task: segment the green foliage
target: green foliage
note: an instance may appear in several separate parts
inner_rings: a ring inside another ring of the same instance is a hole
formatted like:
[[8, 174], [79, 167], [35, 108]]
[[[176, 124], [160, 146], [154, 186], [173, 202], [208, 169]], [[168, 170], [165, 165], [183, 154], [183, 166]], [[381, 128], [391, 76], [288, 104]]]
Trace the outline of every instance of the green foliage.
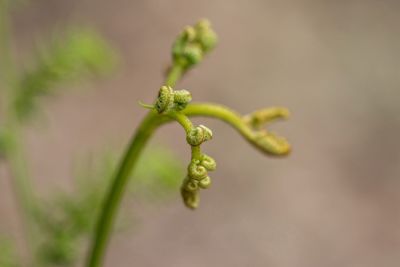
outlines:
[[[57, 192], [48, 200], [43, 201], [38, 213], [37, 222], [41, 240], [37, 253], [39, 265], [44, 267], [49, 266], [74, 266], [84, 248], [85, 241], [93, 231], [95, 218], [102, 206], [103, 197], [110, 184], [113, 173], [117, 165], [117, 158], [115, 153], [109, 152], [103, 152], [88, 160], [84, 160], [82, 165], [77, 172], [76, 178], [75, 189], [73, 193]], [[141, 166], [133, 178], [136, 182], [130, 191], [137, 193], [140, 197], [157, 201], [168, 196], [179, 187], [180, 179], [183, 174], [184, 170], [175, 156], [165, 148], [160, 147], [147, 150], [142, 159]]]
[[19, 265], [17, 262], [17, 257], [15, 253], [13, 245], [9, 240], [2, 236], [0, 236], [0, 267], [19, 267]]
[[115, 54], [105, 41], [97, 34], [93, 31], [88, 29], [79, 29], [75, 28], [67, 31], [61, 35], [56, 33], [50, 41], [43, 42], [36, 53], [31, 66], [27, 68], [19, 75], [15, 91], [15, 97], [13, 105], [18, 118], [23, 119], [27, 118], [37, 107], [37, 99], [42, 96], [56, 93], [56, 88], [66, 82], [70, 82], [86, 76], [90, 74], [100, 75], [108, 72], [115, 64], [116, 59]]
[[181, 182], [181, 178], [184, 174], [184, 168], [180, 160], [168, 149], [158, 146], [156, 147], [152, 147], [146, 150], [141, 158], [138, 162], [138, 166], [137, 170], [133, 176], [135, 183], [131, 183], [132, 190], [143, 197], [149, 197], [157, 201], [162, 200], [169, 196], [178, 189]]
[[[28, 259], [30, 266], [73, 266], [82, 248], [80, 244], [86, 234], [92, 229], [93, 213], [99, 206], [101, 196], [108, 184], [103, 183], [101, 187], [97, 184], [93, 184], [89, 187], [81, 188], [73, 195], [60, 192], [60, 195], [47, 202], [39, 202], [31, 188], [30, 174], [26, 165], [24, 149], [21, 140], [22, 122], [26, 122], [40, 107], [40, 98], [49, 95], [54, 95], [60, 87], [75, 81], [80, 81], [87, 76], [107, 74], [116, 64], [116, 55], [104, 39], [99, 36], [95, 31], [80, 27], [59, 30], [49, 38], [42, 38], [30, 61], [22, 67], [17, 66], [11, 52], [12, 43], [10, 21], [10, 10], [22, 6], [26, 0], [0, 0], [0, 133], [0, 159], [8, 165], [13, 181], [12, 185], [20, 206], [24, 229], [27, 234], [26, 241], [31, 254]], [[0, 267], [14, 267], [22, 260], [14, 255], [10, 245], [1, 242], [0, 247]]]

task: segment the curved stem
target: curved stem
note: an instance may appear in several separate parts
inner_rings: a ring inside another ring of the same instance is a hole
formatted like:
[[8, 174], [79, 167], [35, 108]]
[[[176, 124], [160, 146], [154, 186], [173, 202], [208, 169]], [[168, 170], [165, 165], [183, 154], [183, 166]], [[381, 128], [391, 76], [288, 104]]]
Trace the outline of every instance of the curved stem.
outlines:
[[165, 83], [166, 85], [171, 86], [173, 87], [183, 74], [184, 70], [182, 66], [178, 64], [173, 64], [170, 69], [167, 76]]
[[216, 118], [225, 122], [235, 129], [252, 145], [264, 154], [275, 156], [280, 156], [287, 155], [291, 149], [290, 145], [283, 137], [279, 137], [272, 133], [267, 133], [267, 131], [254, 129], [251, 125], [247, 123], [247, 119], [231, 109], [222, 105], [210, 103], [198, 103], [189, 105], [181, 112], [188, 116], [202, 116]]
[[244, 122], [241, 115], [229, 108], [225, 106], [212, 103], [192, 103], [187, 106], [182, 112], [184, 114], [188, 116], [201, 116], [214, 118], [219, 119], [225, 122], [230, 125], [240, 133], [244, 137], [250, 142], [254, 137], [254, 133], [252, 129]]
[[[136, 163], [139, 158], [141, 152], [149, 140], [156, 129], [163, 123], [168, 121], [168, 117], [161, 116], [151, 109], [142, 121], [137, 129], [116, 173], [113, 183], [107, 195], [106, 195], [102, 210], [97, 222], [88, 257], [86, 266], [91, 267], [97, 267], [102, 265], [106, 249], [118, 209], [125, 191], [126, 185]], [[169, 71], [166, 80], [166, 85], [174, 86], [181, 77], [183, 73], [183, 68], [179, 65], [173, 64]]]
[[117, 171], [114, 181], [108, 193], [101, 212], [96, 229], [89, 258], [87, 264], [89, 267], [101, 266], [106, 248], [107, 243], [108, 243], [118, 206], [121, 202], [128, 180], [137, 161], [141, 152], [157, 127], [160, 125], [161, 121], [156, 113], [151, 110], [141, 123], [134, 136]]
[[193, 127], [193, 125], [191, 121], [189, 120], [187, 116], [181, 113], [177, 112], [173, 112], [168, 114], [167, 115], [167, 116], [176, 121], [182, 126], [186, 133], [190, 132], [190, 131]]

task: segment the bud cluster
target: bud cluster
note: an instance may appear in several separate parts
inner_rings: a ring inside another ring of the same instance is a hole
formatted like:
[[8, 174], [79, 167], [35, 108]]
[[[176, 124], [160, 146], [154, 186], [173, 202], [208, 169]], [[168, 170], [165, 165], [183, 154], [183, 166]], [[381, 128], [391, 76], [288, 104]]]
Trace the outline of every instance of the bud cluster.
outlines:
[[173, 109], [176, 111], [180, 111], [183, 110], [192, 99], [191, 93], [186, 90], [178, 90], [174, 91], [170, 86], [162, 86], [159, 91], [158, 97], [155, 104], [155, 109], [156, 109], [158, 113], [162, 113], [167, 112]]
[[197, 208], [199, 204], [199, 193], [200, 189], [205, 189], [209, 188], [211, 184], [211, 180], [208, 175], [208, 171], [212, 171], [216, 169], [216, 163], [214, 159], [207, 155], [202, 154], [200, 159], [192, 159], [192, 160], [188, 167], [188, 175], [183, 182], [181, 189], [181, 192], [185, 205], [190, 208], [193, 209]]
[[214, 48], [217, 42], [217, 37], [215, 32], [211, 28], [210, 22], [204, 19], [199, 21], [196, 25], [192, 26], [187, 26], [181, 34], [177, 38], [172, 48], [172, 53], [173, 59], [175, 64], [181, 65], [185, 70], [201, 61], [206, 53], [210, 51], [213, 47]]

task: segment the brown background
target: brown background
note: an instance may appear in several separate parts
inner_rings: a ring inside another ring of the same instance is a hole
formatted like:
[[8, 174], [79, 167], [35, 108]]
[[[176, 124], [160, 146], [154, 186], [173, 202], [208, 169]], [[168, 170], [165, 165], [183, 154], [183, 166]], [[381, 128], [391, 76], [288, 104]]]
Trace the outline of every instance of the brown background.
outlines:
[[[122, 148], [145, 111], [136, 104], [139, 99], [151, 103], [162, 81], [162, 70], [168, 65], [171, 42], [184, 25], [190, 24], [203, 17], [210, 18], [221, 40], [216, 50], [198, 67], [189, 74], [178, 87], [191, 90], [195, 100], [219, 102], [245, 113], [262, 106], [285, 105], [292, 111], [292, 120], [273, 126], [275, 130], [289, 138], [295, 150], [288, 159], [268, 159], [249, 146], [226, 125], [215, 121], [201, 120], [214, 130], [215, 139], [204, 147], [207, 153], [215, 157], [219, 166], [213, 177], [213, 188], [203, 192], [201, 207], [195, 212], [188, 211], [182, 206], [178, 190], [172, 201], [156, 207], [133, 206], [142, 223], [132, 230], [113, 238], [105, 266], [186, 266], [277, 266], [327, 267], [332, 266], [400, 266], [400, 141], [400, 82], [400, 5], [398, 1], [298, 1], [220, 1], [32, 0], [31, 4], [14, 12], [14, 34], [19, 58], [22, 62], [37, 37], [69, 22], [96, 27], [121, 52], [121, 65], [115, 77], [84, 85], [90, 90], [66, 92], [55, 100], [46, 102], [45, 116], [26, 131], [26, 142], [36, 187], [44, 196], [57, 187], [71, 187], [71, 169], [78, 156], [110, 144]], [[17, 240], [21, 234], [14, 202], [4, 168], [0, 168], [0, 211], [2, 229], [13, 233]], [[156, 142], [168, 144], [187, 162], [188, 152], [181, 129], [175, 125], [169, 125], [156, 135]]]

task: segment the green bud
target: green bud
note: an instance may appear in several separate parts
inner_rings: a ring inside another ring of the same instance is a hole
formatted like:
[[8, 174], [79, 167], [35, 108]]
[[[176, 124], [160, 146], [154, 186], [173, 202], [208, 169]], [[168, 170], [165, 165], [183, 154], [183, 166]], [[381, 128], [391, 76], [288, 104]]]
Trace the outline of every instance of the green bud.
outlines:
[[203, 125], [199, 125], [191, 130], [188, 134], [187, 137], [187, 141], [190, 145], [195, 146], [197, 146], [204, 142], [212, 139], [212, 132], [210, 129]]
[[207, 175], [207, 170], [204, 166], [200, 165], [199, 161], [197, 160], [192, 160], [188, 167], [188, 175], [191, 179], [200, 180], [206, 177]]
[[182, 39], [186, 40], [184, 41], [193, 42], [196, 38], [196, 29], [195, 31], [194, 27], [190, 26], [186, 26], [181, 36], [182, 36]]
[[256, 135], [253, 141], [254, 145], [263, 151], [264, 153], [274, 155], [286, 155], [290, 153], [291, 149], [290, 145], [286, 139], [275, 134], [270, 132], [264, 131], [259, 131]]
[[174, 92], [172, 88], [168, 86], [162, 86], [159, 91], [158, 97], [156, 102], [155, 105], [155, 109], [159, 112], [157, 113], [162, 113], [167, 111], [171, 109], [173, 107], [174, 103]]
[[191, 209], [196, 209], [198, 206], [200, 201], [199, 192], [197, 191], [193, 192], [185, 190], [185, 189], [183, 186], [181, 189], [181, 194], [184, 202], [187, 207]]
[[197, 39], [203, 49], [203, 52], [207, 52], [214, 48], [216, 45], [217, 41], [217, 37], [216, 33], [212, 30], [211, 25], [211, 23], [207, 20], [203, 19], [197, 23], [195, 27], [197, 34]]
[[199, 181], [191, 179], [185, 179], [184, 184], [185, 191], [186, 190], [191, 192], [195, 192], [199, 190]]
[[205, 168], [209, 171], [214, 171], [216, 168], [216, 164], [215, 160], [211, 157], [207, 155], [203, 154], [202, 159], [200, 163]]
[[265, 124], [274, 121], [278, 119], [286, 119], [289, 117], [290, 113], [288, 109], [281, 107], [270, 107], [272, 108], [261, 109], [253, 112], [247, 115], [243, 118], [245, 122], [255, 129], [259, 129]]
[[192, 99], [191, 93], [186, 90], [179, 90], [174, 92], [174, 101], [176, 110], [180, 111], [183, 110]]
[[203, 52], [201, 46], [195, 43], [188, 44], [183, 48], [182, 53], [182, 57], [185, 59], [187, 66], [191, 66], [196, 64], [200, 62], [202, 60], [203, 56]]

